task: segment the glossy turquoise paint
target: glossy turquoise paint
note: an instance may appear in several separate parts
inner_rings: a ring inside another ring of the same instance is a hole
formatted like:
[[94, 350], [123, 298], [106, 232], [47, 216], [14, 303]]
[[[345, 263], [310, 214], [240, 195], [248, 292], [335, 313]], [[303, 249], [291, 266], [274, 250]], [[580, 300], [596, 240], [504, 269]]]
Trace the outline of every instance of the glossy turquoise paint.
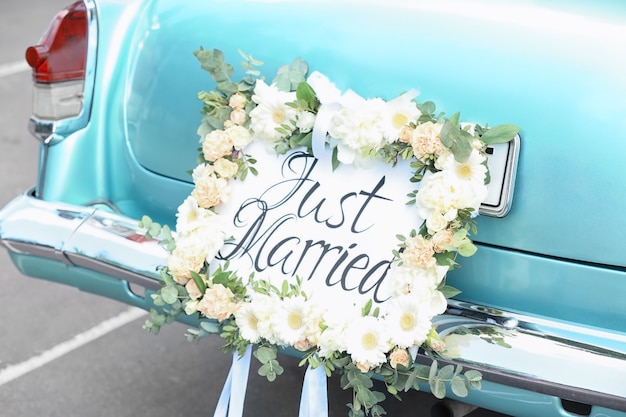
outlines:
[[[605, 27], [601, 21], [568, 22], [547, 20], [567, 17], [563, 12], [554, 10], [514, 18], [506, 13], [507, 7], [497, 2], [505, 23], [487, 17], [458, 15], [455, 8], [437, 7], [433, 10], [420, 2], [405, 2], [398, 6], [341, 2], [241, 2], [236, 14], [234, 2], [198, 2], [181, 9], [176, 2], [153, 2], [139, 14], [133, 47], [129, 49], [126, 111], [128, 135], [133, 155], [148, 170], [187, 182], [195, 160], [200, 103], [195, 99], [198, 90], [213, 88], [212, 80], [198, 66], [191, 52], [200, 46], [223, 49], [234, 64], [240, 60], [236, 49], [242, 49], [265, 61], [264, 71], [272, 76], [278, 66], [300, 55], [311, 64], [311, 69], [323, 71], [343, 89], [351, 88], [363, 95], [390, 98], [410, 88], [419, 88], [422, 100], [434, 100], [448, 113], [460, 110], [465, 119], [491, 123], [512, 122], [522, 126], [522, 149], [514, 206], [507, 219], [480, 219], [479, 242], [553, 256], [626, 267], [620, 236], [605, 232], [620, 224], [622, 207], [626, 207], [625, 171], [621, 160], [626, 151], [626, 104], [622, 98], [626, 90], [626, 61], [621, 55], [608, 52], [626, 48], [625, 26], [610, 26], [605, 34], [597, 32]], [[474, 2], [478, 13], [492, 2]], [[512, 14], [517, 2], [508, 2]]]
[[504, 248], [499, 250], [485, 248], [451, 275], [451, 282], [464, 291], [461, 298], [624, 331], [625, 308], [620, 301], [626, 296], [626, 258], [620, 230], [626, 226], [622, 213], [626, 205], [626, 170], [622, 161], [626, 146], [626, 57], [616, 51], [626, 50], [626, 14], [619, 3], [573, 2], [574, 10], [594, 9], [577, 17], [568, 15], [568, 3], [532, 3], [475, 1], [471, 7], [452, 2], [329, 2], [321, 1], [295, 2], [215, 1], [187, 1], [184, 8], [174, 1], [98, 2], [99, 28], [97, 76], [90, 124], [51, 149], [47, 175], [56, 180], [47, 187], [45, 199], [82, 204], [101, 199], [113, 201], [126, 215], [139, 218], [143, 213], [173, 225], [175, 209], [191, 190], [187, 171], [194, 167], [198, 138], [195, 131], [201, 117], [197, 91], [214, 87], [209, 75], [200, 69], [192, 53], [198, 46], [222, 48], [233, 63], [239, 62], [238, 48], [265, 61], [264, 72], [273, 75], [278, 67], [299, 55], [328, 76], [342, 89], [352, 88], [363, 96], [391, 98], [411, 87], [421, 90], [420, 100], [433, 100], [446, 112], [461, 111], [464, 119], [485, 123], [514, 122], [522, 127], [522, 147], [513, 206], [505, 219], [480, 217], [477, 241]]

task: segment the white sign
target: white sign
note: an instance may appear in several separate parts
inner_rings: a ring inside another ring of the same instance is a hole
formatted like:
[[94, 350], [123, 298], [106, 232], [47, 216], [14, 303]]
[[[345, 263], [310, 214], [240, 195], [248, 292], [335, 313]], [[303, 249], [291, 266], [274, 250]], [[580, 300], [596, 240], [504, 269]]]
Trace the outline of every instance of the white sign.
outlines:
[[398, 234], [408, 236], [411, 230], [419, 228], [423, 221], [418, 215], [415, 206], [407, 206], [408, 194], [416, 189], [417, 184], [409, 181], [413, 172], [405, 161], [395, 167], [376, 160], [367, 167], [341, 166], [333, 172], [330, 158], [317, 159], [303, 151], [293, 151], [286, 155], [277, 156], [258, 140], [245, 150], [257, 160], [258, 177], [250, 173], [244, 182], [234, 181], [231, 199], [218, 211], [229, 220], [228, 233], [234, 237], [234, 241], [226, 242], [217, 259], [230, 260], [230, 268], [243, 277], [248, 276], [250, 272], [276, 285], [287, 279], [299, 276], [304, 280], [303, 287], [307, 294], [344, 302], [349, 300], [370, 299], [380, 304], [390, 297], [384, 282], [393, 255], [391, 251], [399, 245]]

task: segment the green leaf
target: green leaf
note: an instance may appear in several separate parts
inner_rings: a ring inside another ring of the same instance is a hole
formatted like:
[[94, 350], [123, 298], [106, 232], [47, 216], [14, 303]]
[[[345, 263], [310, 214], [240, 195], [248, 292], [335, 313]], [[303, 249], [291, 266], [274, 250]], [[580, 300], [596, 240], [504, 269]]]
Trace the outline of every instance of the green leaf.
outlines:
[[450, 380], [452, 377], [454, 373], [454, 366], [452, 365], [447, 365], [445, 366], [439, 370], [437, 375], [439, 379], [446, 380]]
[[451, 389], [454, 394], [459, 397], [466, 397], [469, 393], [468, 387], [465, 380], [459, 376], [456, 376], [452, 379], [451, 384]]
[[160, 291], [161, 296], [163, 300], [166, 304], [174, 304], [177, 300], [178, 302], [178, 289], [174, 286], [165, 286], [167, 287], [163, 287]]
[[474, 255], [477, 251], [477, 247], [473, 244], [471, 240], [468, 239], [458, 246], [457, 250], [459, 254], [460, 255], [464, 257], [470, 257]]
[[198, 289], [203, 295], [206, 290], [206, 285], [204, 281], [201, 276], [197, 273], [191, 270], [191, 274], [192, 278]]
[[461, 293], [461, 291], [451, 286], [445, 285], [437, 289], [443, 294], [446, 299], [452, 298], [457, 295]]
[[445, 121], [440, 134], [441, 142], [453, 152], [456, 161], [461, 163], [467, 161], [472, 151], [472, 147], [471, 144], [474, 139], [472, 135], [465, 131], [460, 129], [459, 125], [449, 119]]
[[445, 398], [446, 394], [446, 389], [445, 382], [440, 379], [436, 377], [433, 380], [430, 385], [431, 391], [434, 396], [439, 399], [441, 399]]
[[464, 375], [467, 380], [471, 382], [474, 381], [478, 381], [482, 380], [482, 375], [479, 371], [473, 370], [469, 370], [465, 372]]
[[481, 140], [488, 145], [508, 142], [514, 138], [519, 132], [519, 127], [513, 124], [502, 124], [489, 129], [481, 136]]
[[262, 363], [267, 363], [276, 358], [276, 351], [270, 347], [265, 346], [261, 346], [255, 351], [254, 356]]

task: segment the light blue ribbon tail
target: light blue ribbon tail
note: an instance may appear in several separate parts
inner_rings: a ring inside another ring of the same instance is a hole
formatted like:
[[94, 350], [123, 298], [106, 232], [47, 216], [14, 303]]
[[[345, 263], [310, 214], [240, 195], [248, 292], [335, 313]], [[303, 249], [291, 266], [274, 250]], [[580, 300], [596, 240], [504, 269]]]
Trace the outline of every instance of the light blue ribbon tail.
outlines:
[[249, 345], [246, 350], [245, 354], [241, 357], [236, 353], [233, 354], [233, 361], [219, 399], [215, 410], [214, 417], [242, 417], [243, 413], [244, 403], [250, 365], [252, 347]]
[[312, 147], [313, 155], [318, 159], [323, 160], [330, 157], [329, 152], [326, 148], [326, 139], [332, 119], [336, 112], [340, 110], [341, 106], [337, 103], [331, 103], [329, 104], [323, 104], [318, 108], [318, 112], [314, 123], [312, 135]]
[[309, 365], [306, 371], [302, 391], [299, 413], [299, 417], [328, 417], [327, 377], [322, 366], [318, 366], [317, 368], [313, 368]]

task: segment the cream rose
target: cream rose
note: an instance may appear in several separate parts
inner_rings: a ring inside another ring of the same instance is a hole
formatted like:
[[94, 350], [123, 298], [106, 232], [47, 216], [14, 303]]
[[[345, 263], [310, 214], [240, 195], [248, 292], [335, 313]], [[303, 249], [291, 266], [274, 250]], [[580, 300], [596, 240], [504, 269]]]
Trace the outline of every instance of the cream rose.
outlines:
[[242, 125], [246, 122], [247, 118], [247, 114], [245, 110], [243, 109], [235, 109], [231, 112], [229, 120], [235, 125]]
[[249, 130], [241, 126], [232, 126], [226, 129], [225, 133], [229, 138], [233, 146], [237, 150], [242, 150], [252, 141], [252, 137]]
[[204, 158], [208, 161], [214, 161], [232, 152], [233, 144], [226, 132], [222, 130], [213, 130], [205, 136], [202, 142], [202, 150]]
[[232, 95], [229, 100], [229, 106], [234, 109], [243, 109], [248, 102], [247, 98], [241, 93], [240, 94], [239, 92]]
[[220, 158], [214, 162], [213, 167], [216, 173], [222, 178], [228, 179], [234, 177], [237, 172], [239, 167], [236, 163], [231, 161], [224, 158]]
[[452, 240], [453, 234], [451, 230], [445, 229], [446, 230], [441, 230], [437, 232], [432, 236], [431, 241], [433, 245], [434, 250], [436, 253], [440, 253], [448, 251], [447, 245], [448, 246], [452, 244]]
[[389, 361], [392, 368], [396, 369], [398, 365], [403, 365], [404, 367], [408, 367], [410, 362], [410, 357], [409, 353], [406, 349], [398, 348], [392, 351], [389, 356]]

